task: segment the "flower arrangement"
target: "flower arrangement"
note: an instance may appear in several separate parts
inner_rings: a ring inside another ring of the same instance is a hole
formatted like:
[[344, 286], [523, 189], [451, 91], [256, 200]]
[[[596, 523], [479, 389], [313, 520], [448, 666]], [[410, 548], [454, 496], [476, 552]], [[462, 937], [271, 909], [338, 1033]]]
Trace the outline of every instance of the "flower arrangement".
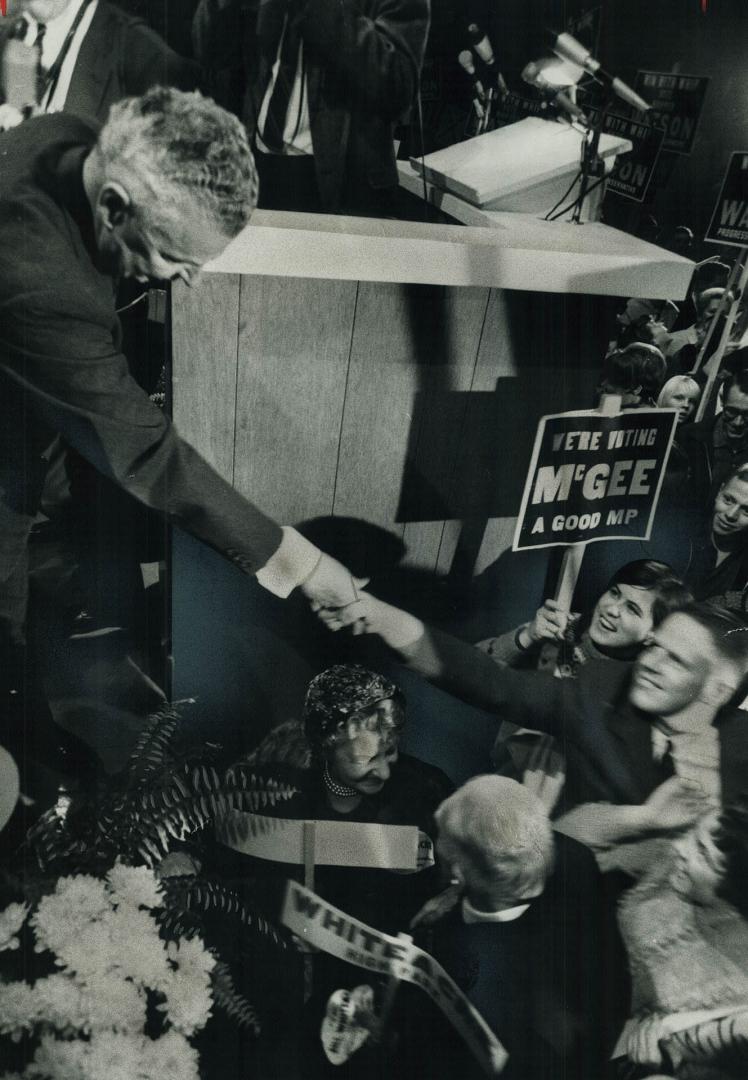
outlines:
[[217, 960], [199, 938], [163, 942], [154, 913], [164, 902], [160, 887], [153, 870], [116, 863], [103, 880], [85, 874], [59, 878], [52, 893], [42, 897], [32, 914], [28, 905], [13, 903], [0, 916], [0, 949], [17, 948], [24, 923], [34, 932], [36, 953], [49, 953], [57, 970], [31, 984], [25, 981], [0, 983], [0, 1032], [18, 1041], [23, 1035], [39, 1037], [34, 1058], [18, 1076], [59, 1080], [147, 1080], [197, 1080], [199, 1073], [198, 1053], [188, 1040], [205, 1026], [212, 1009], [211, 975]]
[[[18, 965], [4, 964], [0, 982], [0, 1059], [9, 1040], [18, 1045], [20, 1072], [0, 1074], [2, 1080], [197, 1080], [201, 1074], [196, 1040], [217, 1005], [233, 1025], [256, 1035], [260, 1028], [255, 1010], [234, 987], [231, 971], [211, 945], [212, 920], [226, 920], [282, 949], [288, 945], [279, 932], [226, 886], [199, 876], [199, 862], [171, 849], [173, 842], [183, 843], [235, 808], [256, 810], [291, 798], [295, 789], [241, 769], [223, 778], [203, 753], [198, 760], [175, 750], [181, 717], [173, 706], [151, 719], [126, 770], [103, 791], [62, 798], [41, 817], [27, 836], [26, 853], [33, 853], [41, 879], [26, 865], [13, 881], [13, 893], [23, 895], [25, 902], [12, 902], [0, 912], [0, 956], [19, 958]], [[165, 864], [176, 859], [182, 866], [167, 873]], [[10, 980], [7, 970], [13, 965], [22, 977]]]

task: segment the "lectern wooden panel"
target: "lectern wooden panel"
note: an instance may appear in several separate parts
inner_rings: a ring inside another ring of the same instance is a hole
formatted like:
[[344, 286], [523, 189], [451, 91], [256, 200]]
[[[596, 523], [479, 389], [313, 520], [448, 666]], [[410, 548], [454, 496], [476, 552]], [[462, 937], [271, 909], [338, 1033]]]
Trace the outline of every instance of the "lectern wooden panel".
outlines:
[[239, 333], [235, 451], [235, 483], [238, 489], [282, 522], [291, 522], [333, 512], [341, 425], [357, 290], [356, 283], [303, 279], [296, 280], [292, 289], [286, 281], [267, 277], [242, 277]]

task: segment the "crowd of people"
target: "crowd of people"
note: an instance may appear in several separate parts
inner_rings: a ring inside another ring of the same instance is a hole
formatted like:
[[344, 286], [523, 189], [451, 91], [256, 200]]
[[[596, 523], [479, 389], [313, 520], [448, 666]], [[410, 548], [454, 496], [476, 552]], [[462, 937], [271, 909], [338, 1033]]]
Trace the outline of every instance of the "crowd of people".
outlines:
[[[396, 183], [391, 130], [412, 103], [429, 20], [427, 0], [402, 0], [255, 6], [200, 0], [194, 24], [197, 64], [179, 59], [152, 31], [103, 0], [19, 0], [0, 50], [15, 42], [35, 53], [41, 79], [37, 115], [29, 119], [19, 102], [0, 105], [0, 550], [0, 656], [4, 743], [21, 767], [20, 787], [38, 798], [36, 765], [63, 771], [61, 741], [26, 645], [30, 540], [42, 516], [52, 521], [110, 486], [207, 544], [278, 598], [300, 589], [327, 628], [361, 650], [360, 663], [336, 664], [313, 677], [297, 718], [270, 732], [241, 764], [291, 782], [296, 795], [281, 810], [294, 820], [416, 827], [421, 841], [411, 874], [380, 865], [315, 867], [315, 890], [344, 913], [385, 934], [410, 934], [467, 993], [507, 1052], [506, 1080], [677, 1077], [681, 1080], [741, 1080], [748, 1067], [748, 519], [748, 349], [735, 340], [723, 358], [715, 350], [732, 293], [702, 272], [686, 306], [629, 299], [602, 369], [593, 408], [603, 393], [620, 397], [622, 408], [675, 409], [677, 425], [659, 508], [668, 536], [654, 531], [650, 557], [620, 562], [590, 611], [572, 612], [550, 597], [519, 626], [500, 626], [489, 640], [466, 642], [385, 601], [292, 527], [277, 524], [236, 491], [183, 439], [131, 374], [120, 346], [114, 289], [120, 278], [193, 281], [245, 226], [258, 201], [301, 191], [306, 209], [383, 213]], [[299, 963], [273, 975], [276, 1011], [296, 999], [305, 1076], [471, 1076], [477, 1067], [466, 1045], [414, 986], [397, 988], [336, 958], [314, 954], [309, 986]], [[481, 773], [459, 786], [433, 763], [399, 751], [408, 708], [398, 683], [366, 664], [371, 638], [386, 646], [389, 658], [495, 718], [496, 744]], [[217, 875], [260, 898], [268, 916], [278, 918], [282, 886], [302, 868], [241, 856], [207, 836], [204, 843]], [[369, 987], [360, 1043], [344, 1065], [331, 1065], [320, 1040], [332, 994]], [[55, 586], [76, 616], [74, 576], [66, 564]], [[120, 528], [118, 518], [96, 524], [98, 545]], [[29, 797], [6, 812], [33, 821]], [[193, 91], [208, 88], [232, 109]]]

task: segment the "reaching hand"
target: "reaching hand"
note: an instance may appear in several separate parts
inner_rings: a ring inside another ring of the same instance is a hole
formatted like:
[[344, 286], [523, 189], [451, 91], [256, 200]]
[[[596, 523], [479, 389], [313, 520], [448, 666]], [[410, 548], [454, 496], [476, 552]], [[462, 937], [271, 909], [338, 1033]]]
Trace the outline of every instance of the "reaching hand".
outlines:
[[697, 783], [674, 775], [664, 782], [650, 795], [645, 804], [649, 812], [653, 827], [659, 832], [664, 832], [680, 830], [688, 827], [701, 817], [709, 808], [703, 789]]
[[662, 1065], [663, 1057], [659, 1042], [669, 1034], [664, 1027], [661, 1019], [655, 1016], [650, 1016], [640, 1020], [629, 1034], [625, 1046], [627, 1057], [638, 1064], [653, 1066]]
[[416, 641], [424, 632], [423, 624], [415, 617], [367, 593], [362, 591], [356, 601], [336, 610], [319, 611], [320, 618], [332, 630], [338, 630], [344, 627], [350, 627], [354, 635], [369, 634], [377, 634], [393, 649], [400, 649]]
[[359, 592], [369, 581], [365, 578], [355, 578], [345, 566], [330, 556], [323, 553], [311, 575], [301, 584], [301, 589], [310, 601], [313, 611], [319, 612], [323, 609], [343, 609], [358, 600]]

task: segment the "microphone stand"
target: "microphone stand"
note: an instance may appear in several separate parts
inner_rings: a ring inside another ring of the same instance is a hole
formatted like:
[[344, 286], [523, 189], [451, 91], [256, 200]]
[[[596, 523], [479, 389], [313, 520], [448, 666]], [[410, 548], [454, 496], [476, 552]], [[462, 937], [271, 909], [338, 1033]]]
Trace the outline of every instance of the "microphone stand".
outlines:
[[585, 199], [592, 187], [591, 180], [601, 183], [605, 175], [605, 164], [599, 153], [599, 146], [605, 120], [613, 102], [613, 95], [609, 92], [599, 110], [596, 121], [584, 138], [582, 152], [580, 188], [579, 193], [572, 215], [572, 221], [577, 224], [581, 224], [581, 216]]

